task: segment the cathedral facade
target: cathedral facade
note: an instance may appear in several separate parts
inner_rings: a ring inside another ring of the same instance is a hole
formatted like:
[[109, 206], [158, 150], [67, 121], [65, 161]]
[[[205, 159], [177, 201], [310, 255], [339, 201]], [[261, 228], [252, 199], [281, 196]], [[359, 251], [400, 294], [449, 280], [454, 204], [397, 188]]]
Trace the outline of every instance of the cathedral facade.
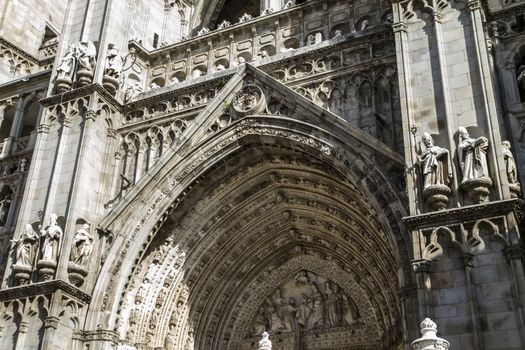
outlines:
[[0, 0], [0, 349], [118, 350], [341, 350], [392, 349], [525, 350], [525, 288], [522, 185], [525, 177], [525, 2], [513, 0]]

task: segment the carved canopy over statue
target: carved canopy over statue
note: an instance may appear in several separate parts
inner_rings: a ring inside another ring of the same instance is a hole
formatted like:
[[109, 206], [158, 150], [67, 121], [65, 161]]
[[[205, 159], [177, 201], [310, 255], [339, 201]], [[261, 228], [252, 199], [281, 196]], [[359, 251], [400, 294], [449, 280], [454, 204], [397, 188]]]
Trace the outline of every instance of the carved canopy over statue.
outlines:
[[262, 334], [266, 332], [292, 332], [299, 328], [305, 330], [351, 326], [359, 320], [359, 314], [356, 306], [349, 296], [332, 281], [324, 279], [306, 271], [301, 271], [292, 279], [284, 283], [270, 295], [266, 299], [259, 307], [253, 320], [251, 332], [257, 334]]

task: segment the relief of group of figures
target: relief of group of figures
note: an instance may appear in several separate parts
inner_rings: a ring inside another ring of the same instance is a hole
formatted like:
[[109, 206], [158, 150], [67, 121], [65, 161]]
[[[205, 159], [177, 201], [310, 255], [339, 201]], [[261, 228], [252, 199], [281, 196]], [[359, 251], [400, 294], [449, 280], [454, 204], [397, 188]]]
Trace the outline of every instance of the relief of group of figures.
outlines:
[[351, 298], [333, 281], [323, 279], [308, 271], [302, 271], [290, 281], [284, 283], [271, 294], [259, 307], [252, 323], [252, 333], [261, 334], [265, 332], [293, 332], [298, 329], [307, 330], [351, 326], [359, 322], [359, 312]]
[[[13, 269], [13, 276], [15, 285], [22, 285], [28, 283], [35, 268], [38, 270], [38, 280], [47, 280], [52, 278], [58, 262], [61, 245], [63, 241], [64, 236], [62, 228], [57, 224], [58, 216], [52, 213], [49, 220], [49, 225], [43, 228], [39, 225], [38, 230], [35, 230], [31, 224], [27, 223], [24, 230], [17, 239], [11, 241], [13, 249], [14, 260]], [[74, 278], [78, 273], [84, 278], [87, 274], [87, 267], [93, 248], [93, 238], [89, 231], [90, 224], [83, 222], [74, 234], [69, 255], [70, 267], [67, 269]]]
[[[487, 202], [492, 184], [488, 165], [487, 152], [489, 148], [489, 140], [483, 136], [472, 138], [465, 127], [459, 127], [457, 133], [458, 139], [457, 144], [458, 176], [461, 176], [460, 188], [466, 191], [471, 202], [475, 204]], [[450, 186], [453, 180], [453, 173], [452, 162], [449, 151], [445, 148], [435, 145], [432, 136], [428, 133], [424, 133], [422, 137], [424, 148], [420, 146], [417, 150], [419, 166], [422, 177], [423, 198], [431, 210], [443, 210], [448, 203], [448, 198], [451, 192]], [[520, 187], [517, 177], [517, 167], [511, 149], [510, 141], [503, 141], [501, 146], [502, 154], [505, 164], [507, 178], [512, 196], [517, 197], [520, 192]]]

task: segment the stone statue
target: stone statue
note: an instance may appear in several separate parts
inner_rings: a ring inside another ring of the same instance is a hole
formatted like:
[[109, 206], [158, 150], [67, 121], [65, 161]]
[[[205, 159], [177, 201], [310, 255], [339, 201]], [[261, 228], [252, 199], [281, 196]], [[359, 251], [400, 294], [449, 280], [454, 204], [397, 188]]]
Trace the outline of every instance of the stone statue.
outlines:
[[21, 235], [19, 239], [15, 240], [11, 240], [11, 242], [15, 247], [15, 265], [32, 266], [33, 264], [34, 257], [35, 251], [34, 247], [38, 240], [38, 236], [30, 224], [26, 224], [25, 230]]
[[503, 141], [502, 144], [502, 153], [504, 158], [506, 169], [507, 178], [509, 183], [512, 184], [517, 183], [517, 170], [516, 163], [510, 149], [511, 149], [511, 146], [509, 141]]
[[295, 322], [297, 310], [295, 299], [292, 297], [290, 297], [286, 306], [286, 308], [284, 312], [284, 321], [283, 319], [284, 330], [288, 332], [291, 332], [295, 330]]
[[335, 39], [339, 38], [343, 36], [343, 32], [340, 30], [335, 30], [332, 38]]
[[444, 185], [449, 186], [452, 178], [452, 170], [449, 152], [447, 149], [434, 145], [434, 141], [432, 137], [429, 133], [424, 133], [422, 139], [426, 147], [418, 157], [424, 180], [424, 189], [434, 185]]
[[488, 178], [489, 172], [488, 170], [487, 159], [488, 140], [483, 136], [475, 139], [470, 137], [465, 127], [459, 127], [458, 129], [459, 139], [457, 152], [462, 175], [462, 183], [471, 180], [475, 180], [481, 178]]
[[338, 287], [333, 283], [326, 281], [326, 286], [325, 290], [326, 300], [325, 306], [326, 310], [326, 321], [327, 325], [331, 327], [335, 327], [339, 326], [341, 322], [340, 317], [341, 313], [340, 306], [341, 301], [339, 299]]
[[11, 204], [11, 199], [10, 195], [6, 195], [1, 201], [0, 199], [0, 226], [5, 226], [7, 221], [8, 216]]
[[60, 63], [57, 69], [57, 78], [62, 79], [67, 79], [71, 80], [74, 73], [75, 64], [76, 60], [77, 52], [77, 47], [75, 43], [69, 45], [68, 51], [62, 58]]
[[78, 69], [81, 70], [93, 71], [96, 63], [96, 49], [92, 41], [82, 41], [77, 44]]
[[512, 198], [518, 198], [521, 192], [521, 187], [518, 181], [517, 174], [517, 168], [515, 160], [511, 151], [511, 146], [509, 141], [502, 141], [502, 153], [505, 164], [506, 173]]
[[44, 240], [41, 249], [41, 259], [43, 260], [52, 261], [56, 262], [58, 256], [58, 252], [61, 238], [63, 233], [62, 229], [58, 226], [57, 221], [58, 216], [54, 212], [50, 217], [50, 225], [45, 228], [44, 230], [40, 230], [41, 236]]
[[84, 267], [88, 265], [89, 259], [93, 249], [93, 239], [89, 232], [90, 225], [88, 223], [84, 223], [75, 233], [72, 244], [70, 255], [70, 261], [78, 265], [84, 266]]
[[271, 350], [272, 348], [272, 344], [270, 340], [269, 339], [269, 335], [266, 331], [262, 334], [262, 338], [259, 342], [258, 347], [259, 345], [258, 350]]
[[269, 323], [266, 316], [266, 311], [263, 305], [258, 310], [257, 314], [254, 321], [254, 332], [257, 334], [261, 334], [265, 332], [268, 327], [268, 331], [269, 330], [268, 323]]
[[342, 325], [345, 326], [350, 326], [354, 324], [358, 318], [358, 314], [357, 309], [354, 303], [353, 302], [347, 295], [343, 294], [341, 298], [341, 316]]
[[310, 280], [308, 276], [308, 272], [305, 270], [301, 270], [294, 278], [294, 283], [299, 286], [302, 285], [306, 285], [310, 283]]
[[363, 31], [369, 28], [370, 23], [368, 19], [364, 19], [362, 23], [361, 22], [361, 26], [360, 30]]
[[127, 87], [125, 94], [125, 101], [128, 102], [133, 100], [137, 98], [143, 91], [140, 82], [137, 82], [133, 85], [131, 85]]
[[310, 286], [312, 290], [312, 294], [308, 297], [306, 299], [310, 306], [310, 311], [307, 318], [306, 327], [307, 329], [322, 328], [324, 325], [324, 301], [323, 297], [320, 292], [318, 286], [316, 282], [311, 282]]
[[308, 45], [312, 45], [316, 43], [315, 35], [313, 34], [309, 34], [307, 37], [307, 39], [306, 44]]
[[268, 306], [268, 311], [270, 322], [270, 327], [271, 331], [276, 332], [280, 331], [284, 328], [282, 320], [279, 316], [278, 312], [274, 306], [270, 303]]
[[104, 74], [108, 76], [112, 77], [116, 79], [119, 79], [122, 72], [123, 66], [123, 59], [120, 54], [120, 50], [113, 44], [109, 44], [107, 53], [106, 57], [105, 68]]

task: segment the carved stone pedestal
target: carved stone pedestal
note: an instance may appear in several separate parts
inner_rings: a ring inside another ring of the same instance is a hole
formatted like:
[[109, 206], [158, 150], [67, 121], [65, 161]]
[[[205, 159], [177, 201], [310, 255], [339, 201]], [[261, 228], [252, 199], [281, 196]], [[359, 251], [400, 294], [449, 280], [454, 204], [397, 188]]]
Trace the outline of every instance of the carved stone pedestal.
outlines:
[[449, 202], [449, 196], [451, 192], [450, 188], [445, 185], [433, 185], [426, 187], [423, 191], [423, 198], [429, 209], [433, 210], [431, 211], [444, 210]]
[[29, 282], [31, 275], [32, 270], [31, 266], [23, 265], [15, 265], [11, 268], [13, 268], [14, 284], [16, 286], [25, 285]]
[[46, 281], [52, 279], [54, 275], [56, 268], [56, 263], [55, 261], [45, 260], [40, 260], [37, 262], [38, 274], [38, 280], [41, 281]]
[[460, 186], [464, 190], [465, 190], [470, 201], [474, 204], [479, 204], [486, 203], [490, 194], [490, 188], [492, 185], [492, 179], [485, 177], [481, 178], [463, 181]]
[[93, 80], [93, 73], [94, 72], [83, 69], [82, 69], [77, 72], [78, 85], [81, 86], [85, 86], [90, 84]]
[[110, 76], [106, 75], [104, 75], [103, 78], [102, 83], [103, 81], [103, 86], [110, 94], [114, 96], [119, 87], [119, 80]]
[[56, 92], [58, 93], [62, 93], [66, 92], [70, 90], [72, 86], [72, 82], [71, 79], [67, 78], [57, 78], [56, 81]]
[[68, 270], [68, 274], [70, 282], [76, 286], [79, 287], [83, 284], [84, 280], [88, 273], [88, 271], [83, 267], [74, 263], [70, 262], [69, 261]]

